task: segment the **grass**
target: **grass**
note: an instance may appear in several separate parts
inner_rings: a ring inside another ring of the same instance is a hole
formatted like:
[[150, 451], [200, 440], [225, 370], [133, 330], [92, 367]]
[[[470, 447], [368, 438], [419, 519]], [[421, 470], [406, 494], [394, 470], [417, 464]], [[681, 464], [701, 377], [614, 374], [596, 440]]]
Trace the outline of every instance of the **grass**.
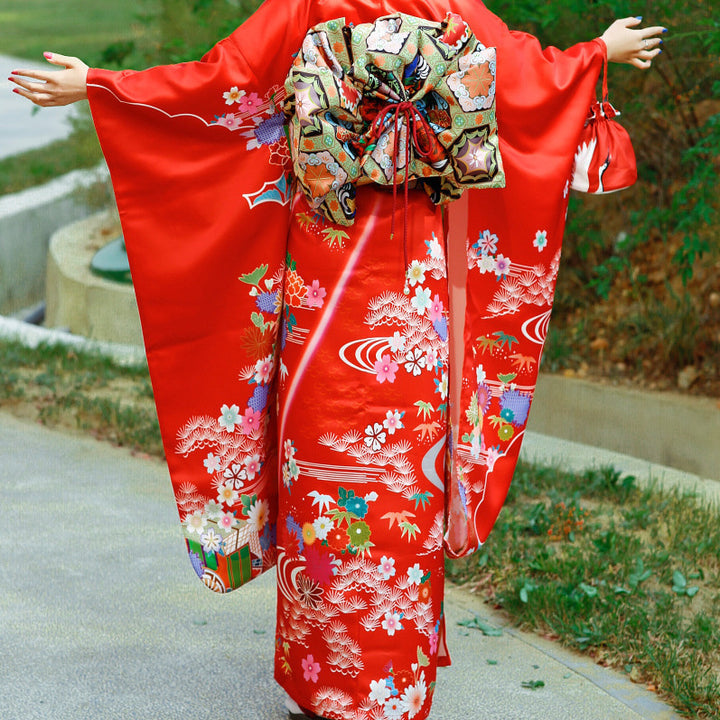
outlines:
[[105, 357], [60, 346], [42, 346], [33, 350], [14, 342], [0, 342], [0, 408], [37, 420], [50, 427], [89, 432], [101, 439], [151, 455], [162, 457], [163, 452], [147, 367], [122, 367]]
[[[68, 138], [56, 141], [44, 147], [27, 151], [17, 155], [0, 159], [0, 196], [16, 192], [48, 182], [59, 176], [77, 169], [96, 167], [102, 158], [102, 151], [88, 115], [82, 115], [74, 123], [74, 130]], [[53, 110], [43, 110], [50, 113]]]
[[157, 5], [156, 0], [142, 0], [138, 2], [118, 2], [114, 0], [63, 0], [62, 4], [54, 0], [3, 0], [0, 10], [0, 47], [4, 54], [42, 61], [42, 52], [49, 51], [80, 57], [90, 64], [97, 63], [106, 47], [119, 43], [132, 41], [147, 32], [145, 23], [141, 21], [142, 14], [154, 11]]
[[693, 496], [636, 487], [634, 479], [607, 468], [577, 476], [546, 468], [520, 465], [506, 505], [486, 546], [472, 558], [447, 563], [449, 578], [474, 590], [506, 610], [515, 623], [592, 655], [597, 662], [625, 671], [632, 679], [660, 692], [684, 715], [695, 719], [720, 717], [720, 524], [718, 509], [706, 506]]

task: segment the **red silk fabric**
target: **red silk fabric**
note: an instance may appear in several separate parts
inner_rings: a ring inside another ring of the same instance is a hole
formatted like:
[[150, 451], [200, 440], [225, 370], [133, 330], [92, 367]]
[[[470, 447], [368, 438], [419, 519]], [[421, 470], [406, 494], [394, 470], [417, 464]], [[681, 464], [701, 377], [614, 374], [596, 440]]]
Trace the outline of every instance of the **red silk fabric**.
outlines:
[[[88, 89], [93, 115], [112, 176], [132, 268], [166, 454], [193, 568], [208, 586], [219, 591], [232, 590], [278, 562], [279, 606], [275, 675], [301, 706], [329, 718], [425, 718], [429, 712], [437, 663], [443, 661], [442, 549], [454, 556], [470, 553], [485, 541], [506, 497], [527, 421], [552, 304], [574, 155], [606, 50], [599, 40], [565, 50], [542, 49], [533, 37], [512, 31], [475, 0], [362, 1], [330, 0], [267, 0], [257, 13], [199, 62], [135, 72], [90, 71]], [[461, 14], [481, 42], [497, 47], [497, 117], [507, 188], [469, 191], [443, 218], [422, 193], [411, 191], [408, 206], [408, 258], [416, 280], [409, 297], [402, 294], [405, 265], [401, 238], [390, 242], [393, 193], [364, 187], [363, 207], [373, 207], [350, 228], [337, 228], [312, 215], [301, 198], [293, 199], [280, 114], [285, 76], [308, 28], [338, 16], [359, 24], [397, 11], [441, 21], [449, 11]]]

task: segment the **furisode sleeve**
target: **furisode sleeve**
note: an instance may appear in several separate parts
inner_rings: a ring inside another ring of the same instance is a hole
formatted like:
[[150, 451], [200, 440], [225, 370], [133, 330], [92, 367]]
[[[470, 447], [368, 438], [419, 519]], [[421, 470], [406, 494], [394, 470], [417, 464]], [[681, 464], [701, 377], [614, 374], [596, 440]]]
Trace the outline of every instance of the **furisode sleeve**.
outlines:
[[498, 132], [506, 176], [506, 188], [472, 191], [451, 209], [451, 225], [456, 228], [452, 242], [451, 282], [455, 310], [456, 366], [463, 371], [455, 380], [453, 448], [446, 493], [448, 524], [445, 544], [450, 555], [459, 556], [473, 552], [486, 540], [507, 495], [526, 427], [551, 313], [567, 210], [569, 182], [579, 138], [594, 92], [606, 49], [601, 40], [579, 44], [562, 53], [555, 48], [542, 49], [536, 37], [511, 31], [477, 2], [465, 17], [483, 43], [497, 47], [497, 84], [496, 93]]
[[290, 194], [288, 154], [282, 110], [284, 94], [282, 87], [304, 19], [277, 14], [284, 2], [270, 0], [235, 33], [215, 46], [201, 61], [134, 72], [90, 71], [87, 89], [94, 121], [111, 173], [136, 292], [163, 440], [187, 547], [195, 572], [208, 587], [221, 593], [234, 589], [274, 565], [277, 488], [274, 387], [278, 371], [275, 348], [280, 325]]

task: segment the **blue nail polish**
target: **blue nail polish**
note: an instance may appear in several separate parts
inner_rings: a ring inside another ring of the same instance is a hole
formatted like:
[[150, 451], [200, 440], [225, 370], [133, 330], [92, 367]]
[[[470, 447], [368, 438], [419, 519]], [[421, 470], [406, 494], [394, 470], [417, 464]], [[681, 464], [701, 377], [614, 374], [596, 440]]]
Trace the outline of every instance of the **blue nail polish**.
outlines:
[[643, 17], [644, 16], [636, 16], [635, 20], [636, 19], [640, 21], [642, 21]]
[[667, 28], [663, 28], [662, 31], [663, 33], [667, 33], [668, 31], [668, 29]]

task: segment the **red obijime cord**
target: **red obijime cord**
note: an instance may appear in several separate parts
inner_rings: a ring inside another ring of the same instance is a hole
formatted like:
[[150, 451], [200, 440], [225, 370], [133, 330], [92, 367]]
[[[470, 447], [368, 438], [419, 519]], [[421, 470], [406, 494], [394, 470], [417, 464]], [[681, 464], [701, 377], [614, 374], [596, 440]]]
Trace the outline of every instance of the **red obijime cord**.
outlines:
[[405, 268], [404, 273], [405, 280], [404, 293], [408, 296], [410, 292], [408, 275], [409, 269], [407, 242], [408, 211], [409, 197], [409, 176], [412, 151], [420, 158], [431, 159], [432, 146], [428, 138], [434, 133], [426, 119], [412, 102], [408, 101], [398, 103], [389, 103], [379, 111], [371, 129], [371, 136], [374, 140], [378, 139], [384, 127], [388, 115], [392, 116], [394, 124], [393, 165], [393, 213], [391, 221], [391, 239], [394, 239], [396, 208], [397, 210], [398, 162], [398, 157], [400, 142], [400, 118], [404, 117], [406, 127], [405, 158], [404, 193], [405, 204], [404, 213], [403, 247]]

